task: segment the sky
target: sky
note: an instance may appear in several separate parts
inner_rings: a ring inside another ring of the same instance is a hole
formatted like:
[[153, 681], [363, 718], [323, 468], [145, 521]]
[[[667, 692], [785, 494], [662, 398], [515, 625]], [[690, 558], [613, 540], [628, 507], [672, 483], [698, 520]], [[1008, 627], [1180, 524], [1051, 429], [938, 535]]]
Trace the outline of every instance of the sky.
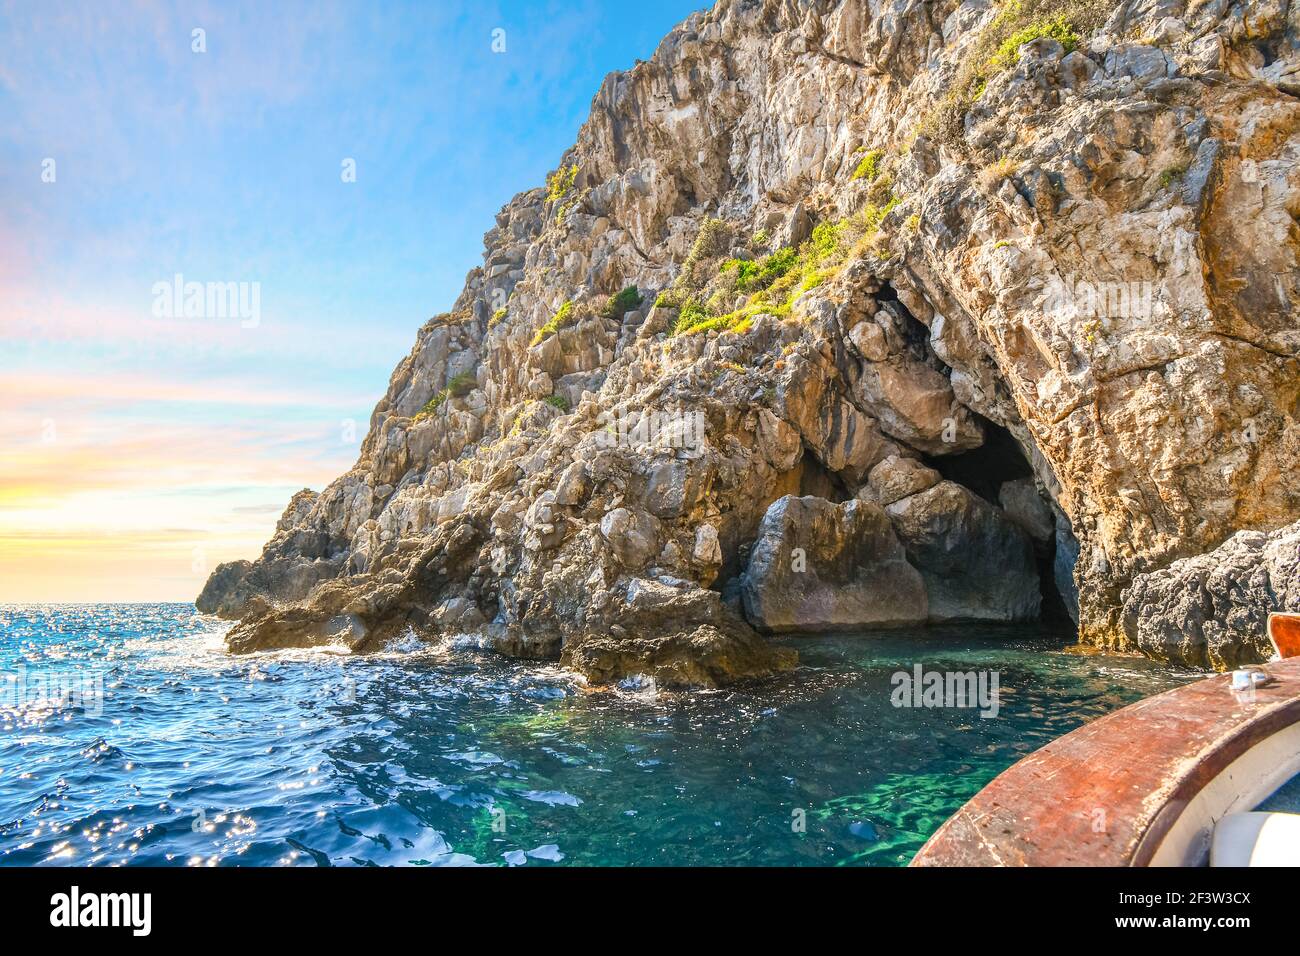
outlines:
[[305, 486], [318, 490], [354, 463], [372, 409], [424, 320], [452, 306], [497, 210], [517, 192], [540, 185], [573, 141], [604, 75], [650, 57], [661, 38], [704, 0], [474, 2], [78, 3], [0, 2], [0, 602], [192, 601], [218, 562], [257, 556], [293, 492]]

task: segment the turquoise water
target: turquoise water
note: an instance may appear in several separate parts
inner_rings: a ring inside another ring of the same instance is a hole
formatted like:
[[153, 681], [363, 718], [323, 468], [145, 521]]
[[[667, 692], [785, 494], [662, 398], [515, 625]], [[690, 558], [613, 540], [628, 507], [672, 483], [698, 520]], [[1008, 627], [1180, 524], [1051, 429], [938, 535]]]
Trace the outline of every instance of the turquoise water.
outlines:
[[1255, 809], [1262, 811], [1300, 813], [1300, 776], [1295, 776], [1272, 794]]
[[[791, 677], [750, 689], [675, 694], [641, 688], [591, 693], [557, 667], [519, 664], [451, 645], [431, 649], [414, 642], [378, 657], [352, 658], [313, 650], [231, 658], [221, 650], [222, 624], [184, 605], [0, 606], [0, 863], [103, 865], [603, 864], [902, 865], [961, 802], [1016, 759], [1088, 720], [1188, 679], [1144, 660], [1060, 653], [1069, 637], [1041, 628], [950, 630], [797, 640], [803, 663]], [[939, 670], [998, 670], [1000, 712], [987, 720], [971, 709], [894, 707], [891, 674], [918, 664]], [[58, 700], [74, 677], [87, 696]]]

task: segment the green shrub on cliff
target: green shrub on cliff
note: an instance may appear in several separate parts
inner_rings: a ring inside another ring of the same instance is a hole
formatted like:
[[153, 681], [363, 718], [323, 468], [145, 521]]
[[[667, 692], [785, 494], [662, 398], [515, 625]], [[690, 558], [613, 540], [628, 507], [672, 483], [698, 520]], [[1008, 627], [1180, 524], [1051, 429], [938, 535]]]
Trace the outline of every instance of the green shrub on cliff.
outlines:
[[535, 346], [557, 332], [561, 329], [573, 324], [577, 321], [577, 316], [573, 312], [574, 307], [572, 300], [566, 300], [552, 318], [537, 330], [529, 345]]
[[1043, 37], [1050, 37], [1062, 43], [1068, 51], [1075, 49], [1083, 39], [1103, 24], [1118, 4], [1118, 0], [1000, 0], [997, 12], [984, 28], [960, 64], [946, 94], [920, 124], [917, 133], [934, 137], [951, 145], [960, 144], [964, 138], [964, 119], [968, 110], [983, 94], [990, 79], [999, 73], [1016, 65], [1021, 45]]
[[641, 304], [643, 297], [635, 285], [629, 285], [616, 294], [611, 296], [600, 313], [602, 317], [621, 320], [627, 312], [631, 311]]
[[1041, 38], [1050, 38], [1061, 42], [1067, 53], [1076, 49], [1079, 42], [1079, 34], [1063, 15], [1057, 15], [1048, 19], [1035, 21], [1017, 31], [1001, 43], [997, 50], [986, 64], [986, 69], [997, 71], [1008, 69], [1016, 64], [1021, 46]]
[[1159, 177], [1160, 188], [1167, 189], [1175, 182], [1180, 179], [1186, 174], [1188, 167], [1187, 162], [1181, 162], [1170, 166], [1163, 170]]
[[822, 268], [823, 264], [839, 252], [842, 225], [826, 221], [815, 228], [810, 239], [798, 248], [783, 247], [756, 261], [731, 259], [721, 265], [718, 275], [726, 281], [718, 293], [751, 293], [748, 302], [736, 309], [725, 311], [717, 305], [730, 297], [726, 294], [716, 294], [703, 301], [693, 297], [682, 306], [672, 335], [706, 333], [712, 330], [744, 332], [754, 317], [762, 313], [783, 317], [791, 315], [794, 298], [832, 276], [836, 270]]
[[652, 305], [656, 308], [669, 308], [676, 309], [681, 307], [683, 301], [681, 297], [680, 290], [669, 288], [661, 291]]
[[702, 330], [703, 326], [715, 318], [713, 314], [695, 300], [691, 299], [683, 304], [680, 308], [677, 320], [672, 331], [673, 335]]
[[447, 390], [451, 396], [458, 397], [463, 397], [471, 392], [477, 384], [477, 375], [472, 372], [462, 372], [452, 378], [447, 387]]
[[[859, 212], [844, 219], [819, 223], [807, 240], [796, 249], [787, 246], [757, 260], [729, 259], [720, 264], [716, 278], [670, 300], [680, 311], [671, 335], [725, 331], [744, 332], [755, 316], [764, 313], [783, 318], [791, 315], [797, 297], [834, 277], [848, 260], [881, 254], [880, 243], [884, 221], [901, 201], [890, 193], [882, 203], [867, 202]], [[731, 308], [737, 293], [748, 296], [738, 307]]]
[[447, 400], [448, 394], [445, 389], [434, 394], [429, 400], [413, 418], [413, 421], [418, 422], [423, 420], [429, 417]]
[[477, 386], [477, 375], [473, 372], [462, 372], [453, 377], [444, 388], [435, 393], [413, 418], [417, 422], [429, 417], [451, 397], [463, 397], [471, 392]]
[[546, 203], [556, 203], [563, 199], [573, 187], [580, 169], [576, 163], [566, 168], [562, 166], [547, 177], [547, 184], [548, 190], [546, 198]]
[[701, 278], [698, 273], [701, 264], [720, 255], [725, 251], [730, 239], [730, 228], [721, 218], [707, 217], [702, 223], [696, 238], [674, 284], [676, 289], [697, 288], [701, 283]]
[[803, 251], [803, 255], [810, 265], [815, 266], [834, 255], [839, 251], [841, 236], [846, 226], [846, 220], [832, 221], [826, 220], [815, 227], [807, 244]]
[[729, 259], [721, 267], [722, 272], [735, 272], [735, 277], [732, 289], [738, 292], [751, 292], [766, 288], [783, 276], [795, 265], [797, 258], [796, 250], [790, 247], [785, 247], [755, 260]]
[[885, 155], [884, 151], [879, 149], [872, 149], [865, 154], [852, 175], [852, 180], [866, 179], [871, 183], [879, 176], [882, 170], [881, 165]]
[[562, 166], [547, 177], [547, 194], [544, 202], [555, 207], [555, 221], [562, 224], [569, 212], [581, 202], [584, 193], [572, 194], [580, 168], [576, 163], [568, 167]]

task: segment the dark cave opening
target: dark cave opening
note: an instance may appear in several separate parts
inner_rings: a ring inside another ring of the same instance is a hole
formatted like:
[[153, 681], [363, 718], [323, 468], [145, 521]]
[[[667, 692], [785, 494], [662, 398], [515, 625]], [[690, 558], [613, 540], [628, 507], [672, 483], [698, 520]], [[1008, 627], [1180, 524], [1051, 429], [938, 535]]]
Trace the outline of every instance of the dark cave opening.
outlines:
[[[991, 504], [1001, 508], [1000, 491], [1005, 483], [1033, 477], [1033, 470], [1020, 444], [1006, 428], [972, 412], [983, 427], [986, 438], [980, 447], [960, 454], [947, 456], [924, 456], [926, 464], [938, 471], [943, 478], [962, 485]], [[1052, 533], [1046, 540], [1033, 539], [1034, 553], [1042, 599], [1040, 616], [1043, 621], [1074, 624], [1056, 582], [1055, 570], [1057, 535]], [[1054, 522], [1063, 520], [1053, 507]]]
[[1074, 621], [1057, 586], [1054, 570], [1056, 555], [1056, 537], [1054, 535], [1043, 543], [1035, 541], [1035, 555], [1042, 599], [1040, 619], [1047, 622], [1066, 624], [1074, 627]]
[[998, 493], [1003, 483], [1033, 476], [1032, 468], [1019, 444], [1008, 430], [972, 412], [972, 416], [982, 425], [986, 437], [984, 443], [975, 449], [956, 455], [925, 456], [925, 463], [936, 470], [946, 479], [962, 485], [992, 504], [999, 504]]
[[950, 371], [934, 352], [930, 342], [930, 329], [912, 314], [899, 298], [896, 291], [890, 283], [886, 282], [874, 296], [885, 311], [894, 317], [896, 330], [901, 334], [910, 357], [918, 361], [929, 363], [947, 375]]
[[801, 470], [799, 478], [799, 495], [804, 496], [814, 496], [823, 498], [837, 504], [849, 500], [854, 497], [852, 490], [846, 485], [843, 479], [825, 467], [813, 451], [805, 444], [805, 453], [801, 463]]

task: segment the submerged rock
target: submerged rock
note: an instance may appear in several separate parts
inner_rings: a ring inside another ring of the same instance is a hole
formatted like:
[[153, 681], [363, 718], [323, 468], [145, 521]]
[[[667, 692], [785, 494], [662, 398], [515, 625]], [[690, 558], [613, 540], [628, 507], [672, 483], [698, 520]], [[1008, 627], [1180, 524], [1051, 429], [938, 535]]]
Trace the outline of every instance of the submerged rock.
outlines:
[[561, 655], [561, 663], [579, 672], [596, 684], [616, 683], [630, 676], [643, 675], [652, 678], [658, 687], [669, 689], [720, 687], [773, 675], [793, 669], [797, 661], [795, 650], [774, 646], [747, 628], [724, 630], [712, 625], [703, 625], [693, 630], [658, 636], [589, 634], [567, 643]]
[[616, 683], [639, 675], [651, 678], [663, 688], [716, 687], [773, 675], [793, 668], [798, 656], [792, 649], [772, 647], [731, 608], [726, 605], [718, 592], [701, 588], [686, 580], [636, 577], [613, 589], [608, 603], [587, 618], [587, 631], [565, 639], [560, 662], [582, 674], [592, 684]]

